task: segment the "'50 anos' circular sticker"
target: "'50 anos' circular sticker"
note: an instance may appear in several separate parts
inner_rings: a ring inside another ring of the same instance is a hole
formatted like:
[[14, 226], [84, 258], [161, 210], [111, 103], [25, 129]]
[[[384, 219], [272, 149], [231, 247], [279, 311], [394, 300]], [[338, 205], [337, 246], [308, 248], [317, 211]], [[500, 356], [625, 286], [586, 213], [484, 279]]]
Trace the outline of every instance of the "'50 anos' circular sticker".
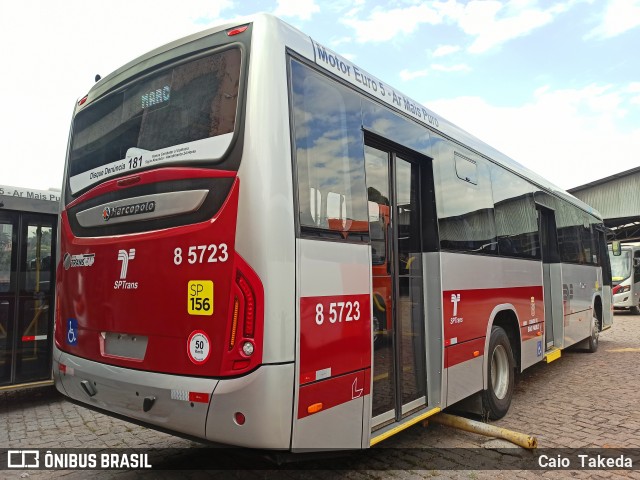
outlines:
[[210, 341], [205, 331], [197, 330], [191, 333], [188, 339], [187, 346], [187, 352], [191, 362], [197, 365], [204, 364], [208, 359], [210, 355]]

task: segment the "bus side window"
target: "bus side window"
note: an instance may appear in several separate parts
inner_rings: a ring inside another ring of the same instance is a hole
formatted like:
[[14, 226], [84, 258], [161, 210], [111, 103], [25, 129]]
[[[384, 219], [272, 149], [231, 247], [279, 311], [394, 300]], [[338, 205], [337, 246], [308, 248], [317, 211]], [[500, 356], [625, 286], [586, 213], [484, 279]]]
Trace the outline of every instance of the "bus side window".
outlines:
[[360, 97], [343, 86], [295, 60], [290, 58], [291, 72], [290, 84], [295, 144], [295, 162], [299, 215], [300, 235], [306, 236], [357, 241], [366, 241], [368, 236], [367, 194], [366, 194]]
[[514, 174], [495, 164], [491, 166], [492, 189], [495, 208], [495, 220], [499, 255], [504, 256], [537, 259], [541, 258], [540, 240], [539, 236], [538, 215], [533, 197], [534, 189], [530, 184]]
[[462, 149], [447, 141], [439, 142], [437, 154], [433, 164], [436, 190], [436, 205], [438, 216], [440, 243], [441, 248], [446, 250], [492, 254], [497, 254], [497, 242], [489, 163], [477, 157], [471, 158], [473, 154], [464, 150], [464, 155], [455, 151]]
[[633, 262], [634, 274], [634, 283], [640, 282], [640, 251], [636, 251], [634, 254]]

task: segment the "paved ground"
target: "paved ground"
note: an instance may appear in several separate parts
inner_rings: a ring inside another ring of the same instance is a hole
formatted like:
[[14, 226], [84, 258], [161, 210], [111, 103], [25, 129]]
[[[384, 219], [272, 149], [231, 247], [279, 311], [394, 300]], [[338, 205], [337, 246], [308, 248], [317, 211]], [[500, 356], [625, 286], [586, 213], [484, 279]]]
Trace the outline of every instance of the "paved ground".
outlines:
[[[550, 364], [536, 365], [520, 376], [515, 395], [509, 414], [494, 425], [534, 435], [538, 438], [540, 448], [640, 448], [640, 316], [616, 314], [614, 328], [600, 335], [600, 349], [594, 354], [579, 352], [564, 352], [560, 359]], [[544, 478], [640, 478], [640, 471], [485, 471], [433, 469], [434, 454], [419, 448], [485, 448], [487, 457], [511, 459], [513, 451], [486, 437], [450, 429], [431, 423], [427, 428], [417, 425], [387, 440], [365, 456], [336, 460], [350, 469], [340, 470], [279, 471], [275, 470], [216, 472], [216, 478], [336, 478], [355, 479], [378, 478], [453, 478], [457, 479]], [[86, 448], [127, 447], [139, 448], [200, 447], [199, 444], [124, 422], [69, 403], [52, 388], [0, 393], [0, 448], [41, 448], [82, 447]], [[74, 479], [87, 478], [87, 471], [0, 471], [0, 478], [19, 479], [67, 478]], [[210, 478], [211, 472], [187, 471], [153, 471], [149, 478]], [[90, 477], [131, 479], [140, 477], [139, 471], [93, 471]], [[448, 453], [446, 463], [466, 465], [464, 453]], [[190, 453], [183, 452], [175, 458], [175, 462], [191, 462]], [[335, 466], [336, 459], [317, 463], [321, 468]]]

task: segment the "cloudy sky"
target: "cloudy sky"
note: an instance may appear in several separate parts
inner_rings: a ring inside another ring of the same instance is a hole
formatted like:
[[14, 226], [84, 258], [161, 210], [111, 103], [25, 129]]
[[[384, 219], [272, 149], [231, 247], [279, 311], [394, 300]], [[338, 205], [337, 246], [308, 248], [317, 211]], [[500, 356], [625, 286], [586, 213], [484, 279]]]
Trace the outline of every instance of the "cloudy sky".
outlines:
[[177, 38], [256, 11], [274, 13], [394, 87], [562, 187], [572, 188], [640, 165], [640, 0], [513, 0], [509, 1], [327, 0], [183, 0], [179, 2], [131, 0], [92, 1], [88, 0], [22, 0], [0, 2], [2, 121], [2, 151], [0, 184], [43, 189], [60, 188], [69, 127], [74, 102], [88, 91], [97, 72], [103, 76], [146, 51]]

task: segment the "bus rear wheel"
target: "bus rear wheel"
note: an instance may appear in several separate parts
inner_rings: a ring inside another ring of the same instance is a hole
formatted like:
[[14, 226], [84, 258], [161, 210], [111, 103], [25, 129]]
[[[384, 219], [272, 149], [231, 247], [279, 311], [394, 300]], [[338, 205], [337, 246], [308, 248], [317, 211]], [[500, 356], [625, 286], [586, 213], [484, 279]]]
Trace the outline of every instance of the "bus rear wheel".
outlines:
[[499, 419], [505, 416], [509, 408], [513, 394], [515, 378], [514, 377], [514, 362], [513, 353], [509, 339], [504, 329], [498, 326], [493, 326], [491, 332], [488, 352], [487, 375], [488, 389], [483, 391], [482, 398], [483, 410], [489, 419], [494, 420]]
[[599, 343], [599, 319], [594, 315], [592, 318], [591, 333], [590, 337], [585, 340], [585, 345], [587, 353], [593, 353], [597, 351]]
[[379, 344], [380, 342], [380, 327], [381, 323], [378, 317], [379, 313], [374, 311], [373, 316], [373, 328], [372, 326], [373, 334], [373, 342], [374, 346]]

